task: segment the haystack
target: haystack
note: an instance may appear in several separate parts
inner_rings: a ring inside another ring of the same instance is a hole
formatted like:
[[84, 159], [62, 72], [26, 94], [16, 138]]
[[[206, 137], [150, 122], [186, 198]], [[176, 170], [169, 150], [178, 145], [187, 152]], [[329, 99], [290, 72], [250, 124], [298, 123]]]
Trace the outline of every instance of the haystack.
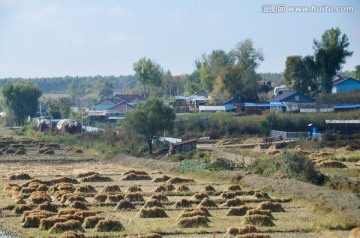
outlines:
[[84, 234], [80, 234], [73, 231], [67, 231], [63, 233], [62, 233], [60, 237], [61, 238], [85, 238], [85, 235]]
[[230, 238], [243, 234], [252, 233], [257, 232], [257, 230], [255, 226], [250, 225], [246, 225], [238, 228], [236, 227], [232, 227], [228, 228], [226, 232], [223, 237], [226, 238]]
[[70, 183], [64, 182], [60, 182], [62, 183], [58, 183], [56, 186], [59, 190], [64, 191], [64, 190], [69, 192], [72, 193], [75, 191], [75, 187]]
[[60, 216], [65, 219], [67, 220], [65, 221], [71, 220], [75, 220], [80, 222], [81, 223], [82, 223], [84, 219], [85, 218], [79, 215], [71, 214], [66, 214], [68, 215], [64, 215]]
[[229, 209], [226, 214], [228, 216], [244, 216], [248, 210], [250, 210], [254, 208], [249, 206], [243, 205], [238, 207], [233, 207], [229, 208]]
[[48, 211], [38, 210], [30, 210], [32, 211], [27, 211], [23, 212], [22, 218], [21, 221], [24, 222], [25, 222], [26, 218], [29, 216], [39, 216], [50, 217], [56, 214]]
[[[201, 209], [195, 209], [191, 210], [184, 210], [180, 215], [178, 219], [179, 220], [183, 218], [190, 217], [199, 216], [203, 216], [207, 217], [206, 212]], [[209, 219], [206, 220], [209, 221]]]
[[123, 176], [124, 175], [132, 174], [141, 175], [148, 175], [148, 173], [144, 171], [131, 170], [124, 172]]
[[216, 203], [212, 200], [209, 199], [209, 198], [205, 198], [200, 202], [199, 206], [210, 207], [218, 207]]
[[62, 217], [47, 217], [49, 218], [44, 218], [40, 220], [40, 227], [39, 225], [40, 230], [48, 230], [52, 228], [55, 224], [61, 222], [65, 222], [67, 221], [66, 218]]
[[99, 192], [102, 193], [120, 193], [121, 191], [120, 187], [117, 185], [109, 185], [111, 186], [106, 186]]
[[326, 160], [319, 162], [315, 164], [316, 167], [325, 168], [347, 168], [347, 166], [341, 162], [340, 162], [336, 160]]
[[79, 183], [76, 179], [68, 177], [62, 177], [58, 178], [50, 180], [51, 182], [55, 184], [64, 183], [77, 184]]
[[149, 199], [151, 200], [147, 201], [143, 207], [143, 208], [156, 207], [164, 207], [160, 201], [155, 199]]
[[99, 173], [92, 171], [88, 172], [82, 173], [76, 175], [75, 178], [81, 178], [88, 177], [92, 175], [101, 175]]
[[261, 210], [255, 209], [251, 209], [247, 211], [246, 215], [265, 215], [269, 217], [270, 219], [274, 219], [273, 215], [272, 215], [270, 210]]
[[115, 210], [131, 210], [135, 209], [135, 207], [131, 202], [124, 200], [122, 200], [118, 202], [115, 208]]
[[151, 180], [152, 178], [148, 175], [140, 175], [132, 173], [125, 175], [120, 179], [123, 180], [127, 181], [136, 180]]
[[89, 210], [89, 208], [83, 203], [79, 201], [75, 201], [75, 202], [69, 204], [68, 207], [70, 209], [72, 208], [82, 210]]
[[269, 217], [265, 215], [245, 215], [241, 223], [244, 225], [248, 225], [263, 226], [275, 226], [275, 224], [271, 221], [270, 217]]
[[96, 226], [95, 229], [95, 231], [100, 232], [119, 232], [125, 230], [124, 226], [119, 222], [120, 221], [110, 219], [106, 219], [104, 220], [100, 220]]
[[12, 212], [14, 214], [18, 215], [22, 214], [26, 211], [30, 211], [33, 209], [30, 206], [26, 205], [18, 205], [17, 207], [16, 205]]
[[[80, 202], [87, 203], [87, 201], [84, 196], [79, 195], [75, 194], [72, 194], [66, 197], [68, 198], [64, 201], [62, 197], [62, 199], [61, 202], [67, 204], [73, 203], [76, 202]], [[64, 194], [63, 198], [65, 196]]]
[[166, 182], [169, 184], [173, 184], [186, 183], [192, 183], [196, 182], [192, 179], [184, 178], [174, 177], [170, 179]]
[[282, 207], [281, 203], [277, 202], [263, 202], [259, 204], [258, 203], [257, 209], [260, 210], [270, 210], [272, 212], [285, 212], [284, 208]]
[[86, 177], [81, 178], [80, 181], [81, 182], [110, 182], [114, 181], [109, 177], [105, 176], [102, 176], [98, 174], [94, 174]]
[[353, 229], [352, 228], [350, 235], [350, 237], [348, 238], [360, 238], [360, 227], [358, 227]]
[[83, 185], [81, 186], [77, 188], [76, 187], [75, 193], [95, 193], [97, 192], [95, 188], [93, 186], [89, 185]]
[[229, 191], [233, 191], [233, 192], [237, 191], [241, 191], [241, 189], [240, 185], [232, 185], [228, 187], [227, 190]]
[[239, 235], [235, 238], [271, 238], [270, 235], [263, 233], [246, 233], [248, 234]]
[[72, 214], [72, 215], [76, 213], [77, 212], [81, 211], [82, 210], [71, 208], [72, 209], [66, 208], [68, 209], [63, 209], [58, 212], [58, 216], [62, 216]]
[[91, 216], [95, 216], [96, 214], [96, 212], [91, 210], [81, 210], [74, 213], [75, 216], [79, 216], [83, 218], [89, 217]]
[[158, 207], [151, 207], [149, 208], [143, 208], [140, 210], [139, 217], [142, 218], [161, 218], [168, 217], [168, 216], [165, 211], [164, 208]]
[[36, 190], [39, 191], [48, 191], [48, 189], [49, 189], [47, 185], [42, 184], [38, 186]]
[[176, 202], [174, 206], [175, 206], [175, 208], [187, 207], [191, 207], [192, 203], [188, 200], [183, 198], [182, 199]]
[[168, 198], [162, 193], [156, 193], [152, 195], [151, 198], [151, 199], [155, 199], [159, 201], [166, 202], [168, 201]]
[[105, 199], [105, 203], [115, 203], [119, 202], [119, 201], [124, 199], [124, 196], [121, 194], [117, 194], [115, 195], [108, 195], [106, 201]]
[[97, 194], [94, 198], [93, 202], [96, 203], [101, 203], [106, 201], [107, 197], [107, 195], [105, 194]]
[[86, 217], [84, 220], [83, 227], [86, 228], [95, 228], [95, 227], [98, 223], [101, 220], [105, 220], [105, 218], [101, 216], [89, 216], [91, 217]]
[[135, 193], [128, 193], [125, 195], [125, 199], [130, 202], [143, 202], [145, 201], [142, 194], [137, 192]]
[[253, 196], [254, 198], [259, 199], [271, 199], [271, 197], [264, 191], [256, 191], [254, 195]]
[[203, 200], [204, 198], [208, 198], [210, 197], [206, 194], [208, 193], [200, 192], [199, 193], [195, 193], [192, 197], [191, 199], [194, 200]]
[[55, 223], [55, 224], [49, 231], [50, 234], [57, 234], [62, 233], [66, 231], [79, 231], [83, 232], [84, 231], [82, 227], [81, 226], [81, 222], [80, 222], [76, 220], [70, 220], [65, 222], [61, 222]]
[[222, 204], [220, 205], [223, 207], [237, 207], [243, 205], [245, 205], [244, 201], [243, 203], [239, 198], [232, 198], [234, 199], [229, 199], [225, 202]]
[[187, 228], [204, 227], [209, 227], [208, 224], [208, 218], [205, 216], [196, 216], [192, 217], [189, 217], [183, 218], [178, 221], [178, 227], [183, 228]]
[[58, 210], [56, 206], [51, 204], [50, 202], [45, 202], [43, 203], [38, 205], [36, 209], [37, 210], [41, 210], [57, 213], [58, 211]]
[[190, 192], [190, 190], [188, 186], [182, 184], [178, 186], [175, 190], [176, 193], [186, 192]]
[[40, 204], [45, 202], [49, 202], [51, 201], [50, 197], [45, 193], [47, 192], [41, 191], [35, 191], [34, 193], [33, 191], [28, 199], [28, 203], [33, 204]]
[[170, 178], [171, 180], [171, 177], [166, 175], [162, 175], [164, 176], [157, 178], [155, 178], [151, 181], [156, 182], [165, 182], [169, 180]]
[[170, 184], [164, 184], [159, 186], [153, 191], [156, 192], [165, 192], [174, 191], [175, 189], [174, 185]]
[[23, 227], [26, 228], [38, 228], [40, 224], [41, 219], [51, 217], [49, 216], [53, 216], [53, 213], [45, 211], [36, 211], [38, 212], [33, 211], [29, 211], [28, 215], [24, 213], [24, 220]]
[[133, 185], [129, 187], [126, 191], [126, 193], [129, 193], [142, 192], [142, 188], [141, 190], [140, 186], [136, 185]]
[[212, 193], [216, 192], [216, 191], [214, 187], [210, 185], [206, 185], [203, 190], [204, 192], [208, 193]]
[[232, 199], [236, 197], [236, 194], [233, 192], [222, 192], [219, 197], [221, 198], [219, 199], [225, 199], [223, 200]]
[[3, 188], [3, 191], [8, 192], [13, 190], [14, 189], [18, 190], [19, 188], [20, 190], [20, 186], [18, 184], [10, 183], [6, 183]]
[[33, 178], [28, 174], [24, 173], [19, 173], [21, 174], [17, 174], [9, 176], [9, 178], [7, 179], [12, 180], [29, 180]]

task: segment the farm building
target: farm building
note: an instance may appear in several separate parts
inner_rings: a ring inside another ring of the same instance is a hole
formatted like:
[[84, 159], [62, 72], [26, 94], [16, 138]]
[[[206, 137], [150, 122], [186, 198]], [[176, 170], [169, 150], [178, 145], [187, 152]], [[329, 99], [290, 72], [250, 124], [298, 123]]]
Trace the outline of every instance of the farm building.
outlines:
[[117, 103], [125, 102], [128, 103], [140, 102], [145, 101], [145, 100], [144, 96], [133, 94], [116, 94], [111, 97], [111, 100]]
[[285, 104], [286, 110], [287, 111], [299, 111], [302, 104], [306, 104], [315, 103], [315, 99], [305, 95], [300, 92], [287, 92], [289, 93], [285, 93], [281, 94], [273, 99], [269, 100], [271, 109], [279, 109], [283, 110]]
[[360, 90], [360, 81], [352, 78], [338, 78], [333, 81], [332, 93], [337, 93], [351, 91]]
[[111, 107], [117, 104], [117, 103], [109, 98], [106, 98], [97, 103], [93, 106], [93, 110], [96, 111], [106, 110]]
[[187, 140], [180, 142], [172, 144], [171, 145], [169, 151], [170, 154], [172, 154], [180, 152], [188, 152], [196, 149], [197, 139], [189, 139], [191, 140]]
[[227, 101], [220, 105], [229, 108], [234, 108], [230, 110], [234, 111], [237, 115], [244, 115], [245, 113], [245, 109], [244, 102], [243, 102], [238, 98], [233, 98]]
[[176, 114], [177, 113], [188, 113], [189, 111], [189, 103], [184, 99], [177, 99], [173, 102], [169, 104], [173, 107], [173, 108]]

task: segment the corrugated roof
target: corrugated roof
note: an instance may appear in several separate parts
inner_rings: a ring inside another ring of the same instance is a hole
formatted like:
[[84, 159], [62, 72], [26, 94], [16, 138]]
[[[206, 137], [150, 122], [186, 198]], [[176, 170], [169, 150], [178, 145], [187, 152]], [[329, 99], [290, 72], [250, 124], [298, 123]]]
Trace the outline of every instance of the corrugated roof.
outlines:
[[[308, 100], [306, 101], [315, 101], [314, 99], [303, 94], [299, 92], [286, 92], [288, 93], [284, 93], [278, 96], [273, 99], [269, 100], [269, 102], [278, 102], [283, 101], [290, 97], [297, 95], [300, 95], [304, 98]], [[302, 101], [304, 101], [303, 99]]]
[[180, 142], [174, 144], [174, 146], [177, 146], [185, 144], [192, 143], [197, 141], [197, 139], [191, 139], [187, 140]]
[[356, 82], [360, 84], [360, 81], [357, 80], [353, 78], [345, 78], [343, 79], [334, 81], [333, 85], [335, 86], [340, 84], [346, 81], [351, 80]]

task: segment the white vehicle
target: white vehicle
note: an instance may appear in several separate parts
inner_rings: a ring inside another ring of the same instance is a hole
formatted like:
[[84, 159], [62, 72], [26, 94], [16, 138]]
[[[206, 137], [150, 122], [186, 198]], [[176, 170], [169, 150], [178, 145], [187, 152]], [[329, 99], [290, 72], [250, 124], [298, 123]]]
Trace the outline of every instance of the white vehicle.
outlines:
[[286, 92], [286, 85], [280, 85], [282, 86], [275, 87], [274, 90], [274, 95], [277, 96], [285, 92]]

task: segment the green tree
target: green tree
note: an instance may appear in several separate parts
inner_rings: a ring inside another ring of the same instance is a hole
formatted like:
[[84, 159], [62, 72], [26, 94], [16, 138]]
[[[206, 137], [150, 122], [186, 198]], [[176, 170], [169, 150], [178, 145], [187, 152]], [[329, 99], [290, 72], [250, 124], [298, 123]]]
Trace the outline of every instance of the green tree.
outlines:
[[98, 94], [101, 99], [112, 96], [114, 91], [114, 82], [108, 79], [99, 79], [95, 84], [95, 90], [96, 90]]
[[360, 65], [356, 65], [358, 66], [355, 66], [355, 71], [353, 73], [353, 78], [358, 79], [356, 80], [360, 80]]
[[51, 102], [49, 106], [49, 111], [48, 111], [50, 115], [53, 119], [60, 119], [61, 117], [61, 115], [58, 101], [55, 100]]
[[315, 60], [319, 71], [320, 82], [322, 93], [330, 93], [332, 88], [332, 82], [333, 78], [336, 74], [341, 68], [342, 64], [346, 63], [346, 58], [352, 56], [353, 52], [347, 50], [350, 44], [348, 38], [345, 34], [341, 34], [341, 30], [337, 27], [325, 31], [322, 36], [320, 41], [314, 39]]
[[149, 154], [152, 154], [153, 150], [153, 142], [156, 137], [165, 130], [172, 130], [174, 126], [175, 114], [172, 108], [164, 104], [160, 99], [154, 98], [149, 98], [145, 103], [141, 105], [133, 111], [126, 114], [124, 122], [126, 132], [135, 140], [139, 137], [146, 141], [149, 149]]
[[3, 104], [10, 114], [14, 115], [16, 123], [19, 125], [23, 125], [27, 116], [35, 116], [38, 109], [39, 103], [39, 98], [41, 97], [42, 93], [35, 84], [28, 82], [20, 82], [12, 84], [8, 82], [2, 88], [2, 93], [4, 102]]
[[251, 69], [255, 70], [264, 59], [264, 58], [263, 54], [261, 50], [256, 50], [253, 45], [253, 41], [250, 39], [246, 39], [245, 41], [239, 42], [230, 54], [232, 54], [235, 58], [236, 64], [238, 65], [245, 70], [250, 69]]
[[146, 87], [148, 86], [152, 86], [159, 87], [162, 85], [162, 81], [163, 71], [162, 67], [149, 59], [143, 58], [141, 58], [141, 59], [134, 63], [133, 68], [135, 72], [135, 75], [142, 86], [143, 86], [144, 96], [146, 95]]

